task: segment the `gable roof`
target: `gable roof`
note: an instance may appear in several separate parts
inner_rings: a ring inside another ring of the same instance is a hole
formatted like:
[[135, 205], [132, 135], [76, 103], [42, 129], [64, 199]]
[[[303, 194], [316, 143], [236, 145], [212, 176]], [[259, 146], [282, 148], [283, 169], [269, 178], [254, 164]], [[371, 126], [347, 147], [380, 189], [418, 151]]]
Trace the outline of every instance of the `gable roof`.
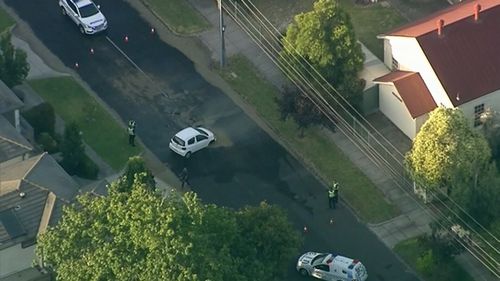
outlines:
[[57, 163], [50, 155], [45, 153], [19, 162], [8, 164], [0, 169], [0, 249], [6, 248], [19, 243], [35, 239], [38, 234], [44, 231], [48, 225], [54, 225], [62, 215], [62, 206], [72, 201], [78, 192], [78, 185]]
[[4, 117], [0, 115], [0, 163], [11, 159], [16, 157], [27, 153], [33, 150], [33, 146], [20, 134], [17, 131]]
[[435, 109], [437, 106], [431, 94], [425, 84], [419, 73], [403, 71], [395, 71], [387, 74], [374, 80], [374, 82], [379, 84], [388, 83], [394, 85], [400, 95], [412, 118], [416, 118]]
[[1, 114], [12, 111], [12, 110], [21, 108], [23, 106], [23, 102], [13, 93], [11, 89], [6, 86], [3, 81], [0, 80], [0, 114]]
[[25, 181], [46, 189], [54, 193], [58, 197], [69, 202], [74, 198], [78, 191], [79, 186], [62, 168], [50, 155], [45, 152], [41, 154], [22, 161], [10, 164], [5, 166], [0, 169], [0, 184], [16, 182], [19, 185], [21, 181]]
[[[395, 30], [387, 34], [393, 36], [402, 36], [415, 37], [447, 94], [453, 105], [458, 106], [465, 103], [500, 89], [500, 53], [498, 49], [500, 43], [500, 0], [477, 0], [460, 3], [421, 20]], [[440, 19], [444, 19], [443, 36], [437, 36], [436, 21]], [[474, 4], [480, 4], [481, 8], [478, 22], [474, 20]]]

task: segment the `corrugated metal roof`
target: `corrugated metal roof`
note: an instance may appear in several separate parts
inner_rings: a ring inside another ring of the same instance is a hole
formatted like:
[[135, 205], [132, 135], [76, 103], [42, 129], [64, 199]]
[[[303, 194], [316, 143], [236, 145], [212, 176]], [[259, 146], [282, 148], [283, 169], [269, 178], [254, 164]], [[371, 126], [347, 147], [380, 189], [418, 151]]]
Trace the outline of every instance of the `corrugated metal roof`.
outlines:
[[444, 27], [442, 38], [435, 33], [430, 33], [416, 38], [454, 106], [457, 106], [500, 89], [500, 5], [480, 13], [480, 20], [476, 23], [472, 17]]
[[395, 71], [374, 80], [377, 83], [392, 83], [397, 90], [409, 112], [412, 118], [416, 118], [435, 109], [437, 106], [419, 73], [403, 71]]
[[437, 30], [437, 26], [436, 22], [441, 19], [444, 21], [444, 28], [446, 29], [448, 25], [467, 18], [473, 19], [474, 15], [474, 8], [475, 4], [479, 4], [481, 8], [480, 14], [491, 8], [500, 5], [500, 1], [496, 0], [473, 0], [469, 1], [464, 1], [432, 14], [426, 17], [393, 30], [385, 35], [392, 36], [417, 37]]

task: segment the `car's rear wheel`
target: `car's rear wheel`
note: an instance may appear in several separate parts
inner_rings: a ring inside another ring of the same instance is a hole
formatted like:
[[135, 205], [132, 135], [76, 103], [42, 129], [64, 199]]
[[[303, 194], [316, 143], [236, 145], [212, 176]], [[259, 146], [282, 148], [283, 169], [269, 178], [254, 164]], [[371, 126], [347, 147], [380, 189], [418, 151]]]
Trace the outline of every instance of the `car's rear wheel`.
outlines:
[[85, 33], [86, 35], [85, 30], [82, 25], [79, 25], [79, 30], [81, 33], [81, 34], [85, 35]]
[[185, 158], [188, 159], [190, 158], [192, 153], [191, 152], [187, 152], [185, 155]]
[[305, 277], [309, 275], [308, 271], [305, 269], [303, 268], [299, 270], [299, 273], [303, 276]]
[[62, 6], [61, 8], [61, 12], [63, 16], [66, 16], [67, 14], [64, 8]]

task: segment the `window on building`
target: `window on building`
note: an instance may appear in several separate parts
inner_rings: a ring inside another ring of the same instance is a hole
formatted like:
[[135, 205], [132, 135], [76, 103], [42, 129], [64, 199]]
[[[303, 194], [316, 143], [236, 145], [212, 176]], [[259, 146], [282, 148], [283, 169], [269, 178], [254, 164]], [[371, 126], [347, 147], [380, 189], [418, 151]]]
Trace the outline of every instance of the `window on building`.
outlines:
[[474, 127], [480, 126], [482, 124], [481, 119], [480, 120], [482, 114], [484, 113], [484, 104], [481, 104], [474, 107]]
[[393, 56], [392, 58], [392, 70], [398, 70], [399, 68], [399, 63]]

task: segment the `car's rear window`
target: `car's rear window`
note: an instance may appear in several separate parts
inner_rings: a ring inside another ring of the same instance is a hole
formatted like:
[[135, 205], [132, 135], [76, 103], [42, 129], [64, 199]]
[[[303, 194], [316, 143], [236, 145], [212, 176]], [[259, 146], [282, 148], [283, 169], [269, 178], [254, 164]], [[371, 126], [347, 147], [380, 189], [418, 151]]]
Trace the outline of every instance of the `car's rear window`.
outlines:
[[181, 146], [185, 146], [185, 142], [183, 140], [176, 136], [175, 135], [172, 139], [172, 141]]

